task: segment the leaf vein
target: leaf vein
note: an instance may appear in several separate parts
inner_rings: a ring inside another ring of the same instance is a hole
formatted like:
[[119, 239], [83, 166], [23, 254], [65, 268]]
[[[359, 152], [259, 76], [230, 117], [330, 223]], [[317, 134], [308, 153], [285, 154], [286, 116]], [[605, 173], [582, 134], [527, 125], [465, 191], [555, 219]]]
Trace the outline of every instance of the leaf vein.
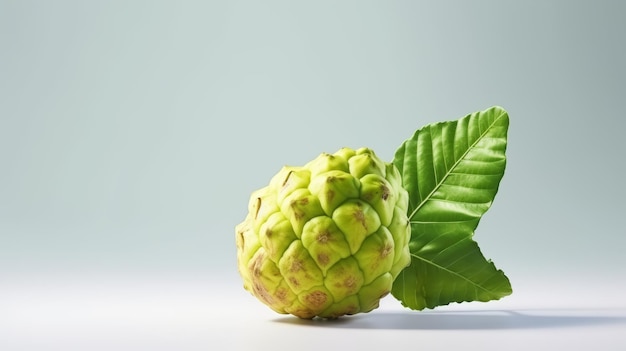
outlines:
[[[411, 213], [408, 219], [412, 219], [413, 217], [427, 201], [424, 199], [429, 199], [440, 187], [447, 178], [451, 173], [467, 155], [482, 138], [489, 132], [490, 128], [487, 128], [483, 133], [482, 131], [476, 139], [454, 163], [451, 168], [448, 169], [446, 174], [442, 178], [435, 186], [431, 191], [426, 198], [419, 197], [421, 201]], [[501, 114], [491, 122], [490, 126], [492, 126], [505, 114]], [[457, 126], [455, 124], [455, 129]]]
[[415, 254], [411, 254], [411, 256], [419, 260], [429, 264], [448, 273], [457, 277], [467, 282], [471, 285], [478, 289], [485, 291], [493, 296], [497, 296], [496, 293], [488, 289], [466, 277], [458, 273], [447, 268], [437, 264], [431, 261], [421, 257]]

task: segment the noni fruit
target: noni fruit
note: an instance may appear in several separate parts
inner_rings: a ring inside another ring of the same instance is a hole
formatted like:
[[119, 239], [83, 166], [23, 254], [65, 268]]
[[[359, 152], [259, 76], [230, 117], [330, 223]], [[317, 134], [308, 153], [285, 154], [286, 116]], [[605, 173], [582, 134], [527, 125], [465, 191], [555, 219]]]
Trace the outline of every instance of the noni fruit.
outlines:
[[255, 191], [251, 195], [245, 220], [236, 227], [236, 237], [238, 268], [243, 281], [243, 287], [276, 312], [308, 319], [316, 317], [331, 318], [371, 311], [378, 307], [380, 299], [390, 292], [395, 278], [410, 262], [409, 246], [410, 228], [407, 216], [408, 193], [402, 186], [401, 176], [394, 164], [384, 162], [369, 148], [356, 149], [342, 148], [333, 154], [323, 153], [303, 166], [284, 166], [271, 180], [268, 186]]

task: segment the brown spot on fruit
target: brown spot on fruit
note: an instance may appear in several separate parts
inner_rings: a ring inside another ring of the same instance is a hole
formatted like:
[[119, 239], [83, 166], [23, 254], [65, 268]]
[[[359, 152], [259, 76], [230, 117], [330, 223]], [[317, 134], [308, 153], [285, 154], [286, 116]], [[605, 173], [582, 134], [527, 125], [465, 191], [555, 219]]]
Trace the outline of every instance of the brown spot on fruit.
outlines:
[[351, 276], [349, 276], [344, 280], [343, 285], [347, 288], [351, 290], [355, 288], [356, 286], [356, 281], [355, 277]]
[[325, 292], [319, 291], [315, 291], [305, 296], [305, 300], [308, 306], [315, 308], [318, 308], [323, 306], [326, 302], [328, 298], [328, 297]]
[[346, 307], [345, 314], [350, 315], [356, 314], [359, 311], [357, 306], [355, 305], [350, 305]]
[[381, 196], [383, 200], [387, 200], [388, 199], [390, 195], [390, 191], [388, 187], [384, 184], [382, 184], [381, 187]]
[[295, 287], [299, 287], [300, 285], [299, 281], [294, 277], [290, 277], [288, 278], [290, 283]]
[[303, 211], [299, 211], [298, 209], [299, 207], [303, 207], [309, 204], [309, 199], [305, 197], [305, 198], [293, 200], [290, 203], [290, 207], [291, 207], [293, 211], [293, 215], [296, 220], [300, 220], [304, 218], [305, 214]]
[[266, 303], [271, 305], [274, 302], [272, 297], [268, 290], [266, 288], [258, 278], [253, 278], [253, 289], [255, 293], [256, 296]]
[[333, 202], [332, 201], [335, 195], [335, 192], [332, 190], [328, 190], [326, 194], [326, 198], [329, 202]]
[[275, 296], [276, 298], [282, 302], [286, 302], [287, 298], [287, 290], [284, 288], [280, 288], [276, 291]]
[[243, 231], [239, 231], [238, 233], [240, 241], [240, 247], [242, 250], [245, 246], [245, 239]]
[[287, 183], [290, 177], [293, 173], [293, 171], [289, 171], [282, 184], [282, 188], [283, 186], [284, 188]]
[[261, 207], [261, 198], [259, 197], [257, 197], [256, 205], [256, 209], [254, 217], [256, 220]]
[[326, 230], [318, 234], [317, 238], [316, 238], [318, 242], [324, 244], [328, 242], [330, 234], [328, 230]]
[[312, 319], [315, 317], [315, 313], [307, 309], [297, 309], [299, 310], [295, 310], [291, 311], [292, 314], [302, 319]]
[[255, 258], [255, 259], [252, 265], [252, 271], [254, 276], [256, 277], [260, 277], [262, 274], [262, 265], [264, 257], [264, 255], [262, 254], [258, 254]]
[[326, 266], [329, 262], [330, 260], [327, 254], [321, 253], [317, 255], [317, 259], [319, 264], [323, 266]]
[[304, 266], [302, 261], [297, 259], [294, 259], [290, 267], [290, 272], [297, 272], [303, 269]]
[[367, 230], [367, 224], [364, 212], [360, 209], [357, 209], [353, 214], [353, 215], [357, 222], [361, 223], [363, 227]]
[[380, 257], [383, 258], [387, 257], [387, 256], [393, 252], [393, 248], [391, 245], [387, 244], [388, 245], [383, 246], [380, 251]]

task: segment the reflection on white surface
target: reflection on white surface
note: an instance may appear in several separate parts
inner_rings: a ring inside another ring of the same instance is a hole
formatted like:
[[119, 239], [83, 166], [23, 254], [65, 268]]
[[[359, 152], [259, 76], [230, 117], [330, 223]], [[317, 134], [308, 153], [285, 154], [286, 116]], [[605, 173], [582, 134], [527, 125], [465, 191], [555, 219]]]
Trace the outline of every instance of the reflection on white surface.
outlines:
[[88, 279], [79, 277], [15, 278], [5, 279], [0, 285], [0, 343], [3, 350], [184, 350], [240, 349], [245, 348], [281, 350], [286, 349], [311, 350], [379, 346], [410, 347], [418, 344], [429, 349], [447, 349], [469, 343], [487, 350], [544, 348], [548, 345], [582, 349], [586, 346], [600, 347], [604, 350], [616, 350], [626, 342], [626, 307], [617, 305], [620, 285], [611, 289], [616, 295], [594, 304], [580, 302], [585, 295], [583, 291], [556, 302], [538, 294], [519, 293], [510, 298], [484, 304], [459, 304], [421, 312], [406, 310], [390, 297], [383, 300], [380, 308], [372, 312], [333, 320], [304, 320], [274, 313], [245, 292], [236, 281], [201, 277], [171, 277], [93, 276]]

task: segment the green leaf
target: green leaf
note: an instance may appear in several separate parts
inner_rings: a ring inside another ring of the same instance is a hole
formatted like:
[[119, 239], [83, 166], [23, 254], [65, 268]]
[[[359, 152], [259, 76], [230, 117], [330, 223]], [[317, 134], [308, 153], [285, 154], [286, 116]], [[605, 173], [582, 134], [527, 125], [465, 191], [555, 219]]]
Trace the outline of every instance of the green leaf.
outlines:
[[490, 260], [486, 260], [472, 236], [483, 214], [489, 209], [496, 194], [505, 169], [506, 161], [505, 155], [509, 120], [507, 112], [498, 106], [486, 110], [470, 114], [456, 121], [442, 122], [428, 125], [419, 130], [397, 150], [393, 162], [402, 173], [403, 185], [409, 194], [409, 206], [408, 213], [411, 226], [411, 237], [409, 245], [412, 260], [410, 265], [402, 271], [395, 281], [391, 294], [409, 308], [419, 310], [448, 304], [453, 302], [486, 301], [499, 299], [512, 293], [510, 281]]

